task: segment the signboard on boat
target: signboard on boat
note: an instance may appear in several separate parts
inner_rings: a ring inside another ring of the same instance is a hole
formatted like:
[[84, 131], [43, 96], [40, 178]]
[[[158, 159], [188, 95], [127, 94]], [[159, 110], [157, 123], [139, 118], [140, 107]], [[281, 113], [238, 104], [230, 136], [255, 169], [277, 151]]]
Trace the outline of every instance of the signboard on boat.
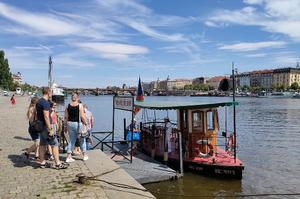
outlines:
[[133, 97], [121, 96], [115, 96], [114, 99], [114, 108], [116, 109], [129, 111], [133, 111], [134, 103], [134, 99]]

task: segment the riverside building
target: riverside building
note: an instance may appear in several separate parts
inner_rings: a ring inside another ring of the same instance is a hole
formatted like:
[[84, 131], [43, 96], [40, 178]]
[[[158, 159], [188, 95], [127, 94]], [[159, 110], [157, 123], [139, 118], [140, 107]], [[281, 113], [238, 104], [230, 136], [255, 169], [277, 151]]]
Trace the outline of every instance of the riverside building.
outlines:
[[296, 68], [288, 67], [289, 68], [285, 68], [275, 69], [273, 72], [273, 86], [279, 87], [282, 86], [285, 88], [289, 87], [290, 86], [295, 82], [299, 84], [297, 85], [300, 85], [300, 68]]

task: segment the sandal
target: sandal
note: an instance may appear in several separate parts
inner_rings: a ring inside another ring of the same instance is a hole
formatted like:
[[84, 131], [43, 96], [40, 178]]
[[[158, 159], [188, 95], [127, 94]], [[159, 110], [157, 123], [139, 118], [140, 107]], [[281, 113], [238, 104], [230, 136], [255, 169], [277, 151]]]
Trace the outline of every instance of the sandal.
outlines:
[[51, 166], [52, 165], [47, 162], [43, 164], [40, 164], [40, 168], [44, 169], [45, 168], [50, 168]]
[[60, 169], [64, 169], [68, 168], [69, 164], [61, 163], [59, 165], [55, 165], [51, 168], [59, 170]]

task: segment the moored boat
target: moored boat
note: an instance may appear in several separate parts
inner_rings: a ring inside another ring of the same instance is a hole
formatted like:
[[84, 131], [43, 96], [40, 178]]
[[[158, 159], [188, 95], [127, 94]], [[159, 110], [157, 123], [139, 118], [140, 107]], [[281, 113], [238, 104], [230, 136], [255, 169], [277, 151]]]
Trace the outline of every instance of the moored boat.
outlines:
[[[180, 148], [182, 148], [182, 155], [184, 168], [199, 173], [212, 176], [241, 179], [244, 167], [242, 161], [237, 158], [236, 148], [237, 144], [236, 139], [236, 132], [229, 133], [226, 128], [225, 132], [220, 132], [219, 129], [218, 109], [222, 107], [235, 106], [239, 103], [233, 102], [209, 103], [181, 103], [173, 102], [169, 103], [165, 102], [136, 102], [134, 105], [140, 109], [161, 110], [176, 110], [177, 114], [177, 122], [173, 124], [171, 139], [166, 134], [166, 123], [156, 121], [143, 121], [141, 132], [141, 147], [142, 151], [159, 160], [167, 161], [167, 164], [171, 166], [177, 166], [180, 159]], [[179, 134], [182, 138], [182, 147], [180, 147]], [[225, 140], [225, 144], [219, 144], [220, 140]], [[169, 150], [170, 146], [171, 152]]]

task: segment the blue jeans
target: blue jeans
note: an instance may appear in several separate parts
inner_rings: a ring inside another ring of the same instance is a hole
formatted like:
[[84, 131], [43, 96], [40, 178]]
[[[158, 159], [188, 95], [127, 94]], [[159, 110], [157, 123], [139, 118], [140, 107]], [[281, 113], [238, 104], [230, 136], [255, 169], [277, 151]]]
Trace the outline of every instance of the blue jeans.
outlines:
[[[78, 122], [68, 122], [68, 128], [69, 138], [69, 142], [67, 148], [67, 153], [72, 153], [72, 149], [73, 149], [76, 142], [76, 141], [78, 134]], [[80, 147], [82, 152], [86, 152], [86, 142], [85, 138], [79, 138], [80, 142]], [[79, 124], [82, 125], [82, 123]]]

